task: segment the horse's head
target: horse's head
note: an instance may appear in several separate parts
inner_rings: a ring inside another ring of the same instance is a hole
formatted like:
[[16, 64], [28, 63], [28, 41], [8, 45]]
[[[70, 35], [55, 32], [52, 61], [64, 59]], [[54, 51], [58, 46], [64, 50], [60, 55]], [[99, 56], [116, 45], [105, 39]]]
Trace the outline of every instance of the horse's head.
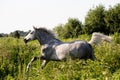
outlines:
[[32, 40], [35, 40], [36, 38], [35, 34], [36, 36], [36, 29], [38, 29], [33, 26], [33, 30], [30, 31], [26, 37], [25, 35], [24, 42], [26, 43]]

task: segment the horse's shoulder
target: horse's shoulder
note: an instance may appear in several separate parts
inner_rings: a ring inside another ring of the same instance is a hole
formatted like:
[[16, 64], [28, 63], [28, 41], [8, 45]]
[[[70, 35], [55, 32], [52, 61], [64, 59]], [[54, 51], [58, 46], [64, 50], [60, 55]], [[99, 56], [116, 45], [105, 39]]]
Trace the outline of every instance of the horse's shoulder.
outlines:
[[51, 49], [51, 46], [47, 45], [41, 47], [41, 52], [44, 54], [48, 53]]

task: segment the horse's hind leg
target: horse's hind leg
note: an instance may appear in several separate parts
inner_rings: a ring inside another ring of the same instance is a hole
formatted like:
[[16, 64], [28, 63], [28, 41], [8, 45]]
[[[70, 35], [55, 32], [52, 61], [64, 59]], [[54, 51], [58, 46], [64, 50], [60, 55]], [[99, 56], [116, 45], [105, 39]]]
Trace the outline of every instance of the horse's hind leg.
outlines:
[[92, 55], [91, 57], [91, 61], [92, 59], [93, 61], [98, 59], [94, 56], [96, 55]]
[[94, 54], [94, 51], [91, 45], [89, 43], [90, 49], [90, 53], [88, 54], [90, 54], [89, 58], [94, 61], [94, 60], [98, 60], [97, 59]]
[[48, 60], [43, 60], [41, 67], [43, 69], [46, 65], [48, 62]]
[[40, 59], [43, 60], [41, 67], [43, 69], [45, 67], [49, 60], [46, 60], [48, 59], [44, 56], [41, 56]]

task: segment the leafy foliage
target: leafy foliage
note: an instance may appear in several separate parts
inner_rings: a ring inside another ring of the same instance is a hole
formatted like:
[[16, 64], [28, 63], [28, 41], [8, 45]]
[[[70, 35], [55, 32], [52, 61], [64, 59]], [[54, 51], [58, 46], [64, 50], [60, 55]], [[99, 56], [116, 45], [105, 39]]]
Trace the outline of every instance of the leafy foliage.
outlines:
[[22, 74], [23, 71], [22, 68], [23, 70], [30, 59], [30, 56], [32, 56], [34, 52], [32, 51], [35, 50], [36, 50], [36, 45], [32, 45], [26, 46], [25, 45], [22, 40], [23, 39], [19, 39], [8, 37], [7, 38], [6, 37], [0, 38], [0, 73], [1, 71], [0, 75], [0, 79], [2, 80], [7, 78], [6, 77], [8, 74], [10, 78], [10, 75], [12, 79], [14, 77], [16, 79], [20, 72]]
[[65, 32], [64, 27], [62, 24], [60, 24], [53, 29], [59, 38], [63, 38], [63, 37], [65, 33], [63, 32]]
[[69, 18], [67, 23], [64, 25], [61, 24], [55, 27], [54, 30], [58, 35], [57, 36], [61, 38], [73, 38], [78, 37], [81, 33], [82, 35], [82, 24], [79, 20], [75, 18], [76, 19]]
[[85, 22], [84, 24], [76, 18], [69, 18], [67, 23], [64, 25], [62, 25], [62, 24], [55, 27], [54, 30], [58, 35], [58, 37], [63, 38], [75, 38], [82, 34], [90, 34], [94, 32], [99, 32], [107, 34], [112, 34], [118, 32], [120, 32], [120, 4], [118, 4], [114, 6], [109, 8], [107, 11], [103, 5], [96, 6], [95, 8], [89, 10], [85, 18]]
[[68, 21], [64, 26], [65, 33], [64, 38], [73, 38], [78, 37], [78, 34], [79, 36], [82, 32], [82, 23], [77, 19], [75, 19], [69, 18]]
[[85, 18], [85, 24], [84, 29], [85, 33], [89, 33], [90, 34], [94, 32], [106, 32], [106, 28], [104, 19], [105, 15], [105, 10], [103, 6], [101, 5], [98, 6], [94, 9], [89, 10], [88, 14], [87, 15]]
[[117, 5], [112, 8], [113, 7], [109, 8], [109, 9], [105, 14], [105, 19], [107, 30], [109, 33], [120, 32], [120, 4], [117, 4]]
[[20, 38], [20, 35], [18, 31], [15, 31], [13, 37], [18, 38]]

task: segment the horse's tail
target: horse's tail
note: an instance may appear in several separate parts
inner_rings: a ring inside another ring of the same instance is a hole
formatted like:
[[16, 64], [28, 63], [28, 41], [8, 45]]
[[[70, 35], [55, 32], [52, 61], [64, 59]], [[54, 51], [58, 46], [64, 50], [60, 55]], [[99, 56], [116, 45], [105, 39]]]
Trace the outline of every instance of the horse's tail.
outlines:
[[103, 41], [105, 41], [109, 43], [112, 43], [112, 37], [110, 36], [105, 35], [101, 33], [95, 32], [92, 34], [91, 40], [87, 43], [91, 44], [95, 44], [95, 45], [99, 44]]

